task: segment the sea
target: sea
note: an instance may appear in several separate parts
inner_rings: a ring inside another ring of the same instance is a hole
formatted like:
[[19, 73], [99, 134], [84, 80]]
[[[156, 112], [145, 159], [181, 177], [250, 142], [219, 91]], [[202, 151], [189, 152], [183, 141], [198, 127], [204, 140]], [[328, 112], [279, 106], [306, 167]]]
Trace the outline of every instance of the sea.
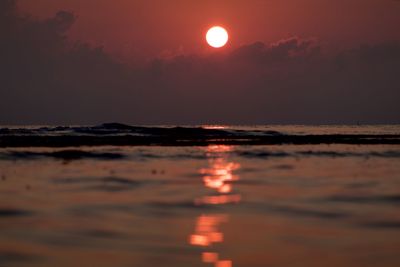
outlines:
[[353, 267], [400, 266], [400, 125], [257, 125], [133, 126], [116, 122], [92, 126], [0, 126], [0, 266], [44, 266], [189, 267], [312, 267], [329, 266]]

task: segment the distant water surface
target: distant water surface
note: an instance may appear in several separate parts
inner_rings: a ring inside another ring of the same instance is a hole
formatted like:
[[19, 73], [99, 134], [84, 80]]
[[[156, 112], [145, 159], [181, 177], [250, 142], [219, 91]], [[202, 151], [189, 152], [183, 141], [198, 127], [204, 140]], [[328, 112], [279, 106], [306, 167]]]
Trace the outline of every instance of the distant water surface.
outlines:
[[[259, 145], [236, 145], [211, 144], [200, 146], [90, 146], [68, 147], [0, 147], [0, 266], [138, 266], [142, 267], [165, 266], [263, 267], [268, 266], [292, 267], [349, 266], [400, 266], [400, 144], [355, 145], [351, 144]], [[287, 134], [399, 134], [399, 125], [380, 126], [267, 126], [225, 127], [224, 130], [271, 131]]]

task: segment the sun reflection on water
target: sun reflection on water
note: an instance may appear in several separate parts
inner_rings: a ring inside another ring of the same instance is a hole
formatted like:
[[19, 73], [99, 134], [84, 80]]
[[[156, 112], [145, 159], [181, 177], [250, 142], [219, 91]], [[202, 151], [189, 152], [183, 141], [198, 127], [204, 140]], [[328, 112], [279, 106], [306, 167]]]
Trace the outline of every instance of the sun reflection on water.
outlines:
[[[213, 191], [212, 195], [205, 196], [195, 199], [195, 205], [221, 205], [231, 203], [239, 203], [241, 199], [241, 195], [233, 193], [233, 182], [238, 180], [239, 176], [234, 174], [234, 171], [240, 168], [240, 164], [229, 161], [229, 155], [233, 148], [232, 146], [220, 145], [211, 145], [207, 147], [206, 155], [209, 159], [209, 168], [200, 169], [204, 185]], [[232, 260], [228, 259], [221, 259], [220, 253], [213, 251], [212, 246], [217, 243], [223, 243], [224, 239], [224, 235], [220, 228], [223, 223], [227, 223], [229, 219], [228, 214], [203, 214], [196, 218], [195, 232], [189, 236], [189, 243], [194, 246], [203, 247], [202, 260], [205, 263], [212, 264], [216, 267], [232, 267]]]

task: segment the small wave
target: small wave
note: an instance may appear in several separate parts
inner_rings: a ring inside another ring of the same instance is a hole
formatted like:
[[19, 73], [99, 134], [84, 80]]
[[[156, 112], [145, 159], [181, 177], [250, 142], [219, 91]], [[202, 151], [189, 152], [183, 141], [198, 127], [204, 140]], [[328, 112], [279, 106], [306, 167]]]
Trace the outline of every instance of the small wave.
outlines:
[[239, 156], [251, 158], [259, 158], [278, 157], [287, 157], [292, 155], [290, 153], [282, 152], [278, 152], [260, 151], [238, 151], [235, 153]]
[[386, 195], [364, 196], [360, 196], [338, 195], [334, 195], [324, 199], [325, 201], [334, 202], [344, 202], [362, 204], [400, 204], [400, 195]]
[[374, 221], [370, 222], [366, 222], [360, 223], [357, 225], [370, 228], [379, 229], [400, 229], [400, 221]]
[[332, 210], [321, 209], [317, 209], [306, 207], [297, 206], [288, 204], [274, 204], [258, 203], [254, 202], [252, 203], [244, 203], [249, 208], [254, 208], [254, 209], [268, 213], [275, 213], [287, 216], [300, 217], [306, 217], [322, 219], [342, 219], [350, 217], [350, 214], [345, 212]]
[[143, 184], [138, 181], [124, 178], [116, 177], [81, 177], [77, 178], [58, 178], [53, 180], [54, 183], [66, 185], [79, 185], [82, 190], [97, 191], [101, 191], [114, 192], [130, 190], [138, 187]]
[[25, 210], [17, 209], [0, 209], [0, 218], [5, 217], [14, 217], [25, 216], [29, 216], [33, 214], [33, 212]]
[[333, 157], [378, 157], [391, 158], [395, 158], [400, 157], [400, 151], [394, 151], [374, 152], [363, 152], [359, 153], [353, 152], [345, 152], [325, 151], [299, 151], [301, 152], [297, 152], [297, 154], [307, 156], [312, 156]]
[[22, 263], [29, 264], [29, 266], [33, 262], [37, 263], [37, 262], [43, 260], [40, 256], [32, 254], [18, 252], [16, 251], [0, 251], [0, 262], [1, 266], [8, 266], [13, 265], [17, 263], [21, 264]]
[[111, 230], [101, 229], [87, 229], [89, 230], [84, 230], [73, 232], [73, 234], [76, 234], [94, 238], [109, 239], [123, 239], [127, 237], [123, 234], [119, 232]]
[[345, 212], [340, 212], [321, 210], [312, 209], [299, 207], [289, 206], [270, 206], [270, 209], [275, 212], [291, 215], [295, 216], [308, 217], [314, 217], [318, 218], [327, 219], [343, 218], [348, 217], [348, 214], [344, 213]]
[[282, 152], [276, 151], [255, 151], [238, 151], [235, 153], [239, 156], [251, 158], [258, 158], [263, 159], [261, 158], [297, 157], [329, 157], [333, 158], [340, 157], [360, 157], [367, 158], [371, 157], [394, 158], [400, 158], [400, 151], [394, 151], [372, 152], [348, 152], [326, 151], [314, 151], [310, 150], [306, 151]]
[[173, 208], [182, 209], [180, 208], [187, 209], [196, 209], [194, 210], [201, 209], [214, 209], [218, 208], [218, 206], [204, 203], [202, 204], [196, 203], [191, 200], [190, 200], [185, 201], [167, 202], [163, 202], [157, 201], [148, 203], [148, 205], [152, 207], [164, 209], [166, 208], [170, 209]]
[[47, 152], [43, 152], [21, 151], [13, 151], [2, 153], [0, 153], [0, 159], [34, 159], [46, 157], [65, 160], [93, 159], [112, 160], [126, 158], [123, 154], [119, 153], [101, 152], [92, 152], [80, 150], [61, 150], [63, 151]]

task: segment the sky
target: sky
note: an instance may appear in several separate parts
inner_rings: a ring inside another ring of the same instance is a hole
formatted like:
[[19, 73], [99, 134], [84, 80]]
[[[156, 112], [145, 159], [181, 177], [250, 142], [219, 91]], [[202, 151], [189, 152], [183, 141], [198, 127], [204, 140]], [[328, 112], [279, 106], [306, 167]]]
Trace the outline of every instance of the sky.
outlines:
[[[136, 124], [235, 124], [298, 123], [302, 124], [361, 123], [400, 123], [400, 80], [400, 0], [358, 0], [338, 1], [316, 0], [226, 0], [222, 1], [170, 0], [113, 0], [1, 0], [0, 5], [0, 72], [0, 124], [92, 124], [114, 121]], [[205, 41], [205, 33], [212, 25], [221, 25], [228, 30], [230, 37], [228, 44], [220, 49], [211, 48]]]
[[69, 10], [79, 17], [68, 34], [73, 40], [83, 40], [98, 45], [102, 45], [109, 51], [123, 59], [129, 58], [161, 56], [165, 51], [184, 51], [188, 53], [198, 53], [207, 47], [204, 41], [204, 34], [209, 27], [216, 24], [224, 25], [230, 31], [232, 48], [258, 41], [269, 43], [297, 36], [305, 38], [318, 38], [332, 49], [348, 48], [361, 43], [378, 43], [384, 40], [400, 40], [400, 34], [398, 28], [400, 24], [400, 2], [392, 0], [351, 0], [347, 1], [311, 0], [199, 0], [115, 0], [18, 0], [21, 12], [39, 18], [52, 17], [58, 10]]

